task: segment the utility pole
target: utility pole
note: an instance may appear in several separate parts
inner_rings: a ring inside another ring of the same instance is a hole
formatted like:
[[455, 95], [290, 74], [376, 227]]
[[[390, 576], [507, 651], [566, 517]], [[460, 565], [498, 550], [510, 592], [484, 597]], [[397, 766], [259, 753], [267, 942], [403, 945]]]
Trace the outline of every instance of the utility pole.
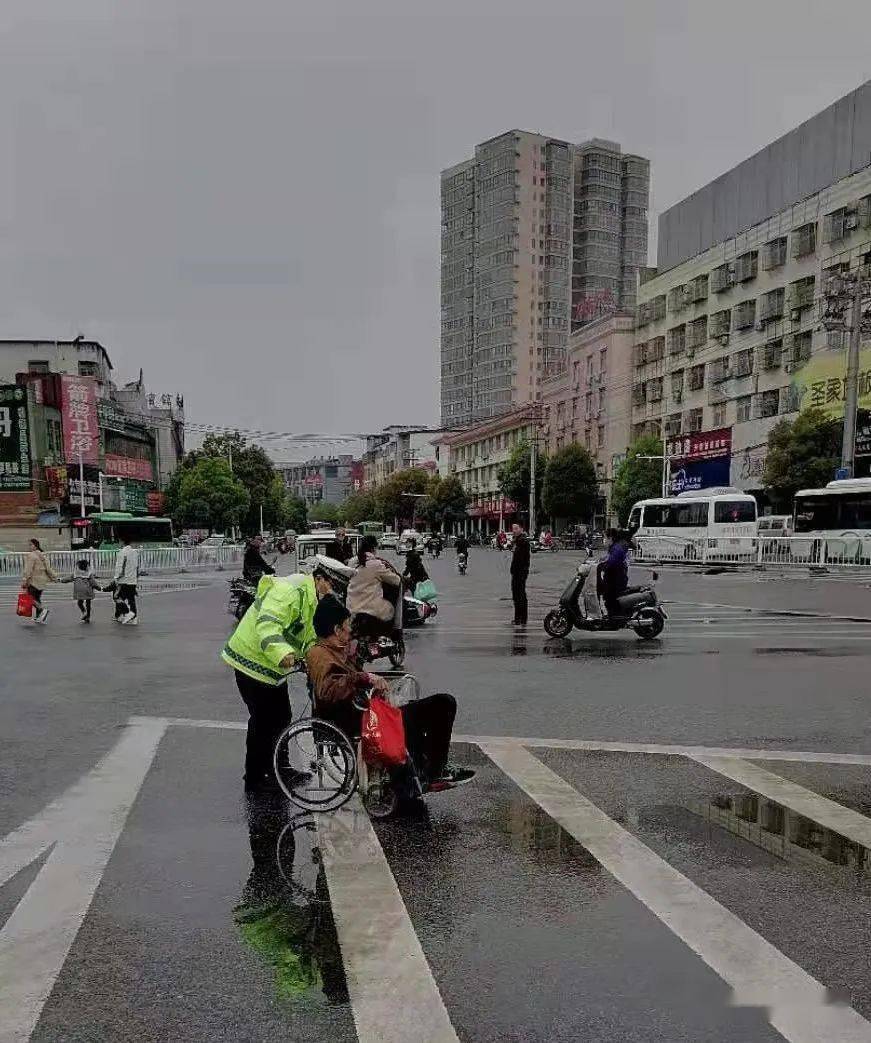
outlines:
[[854, 470], [858, 399], [858, 381], [862, 318], [862, 282], [857, 278], [853, 287], [853, 296], [845, 390], [845, 410], [841, 465], [849, 477], [853, 477]]
[[529, 534], [531, 538], [534, 536], [536, 523], [536, 469], [537, 447], [537, 430], [535, 430], [531, 441], [530, 458], [530, 483], [529, 506]]
[[78, 463], [80, 486], [80, 517], [86, 518], [85, 497], [84, 472], [83, 467], [83, 456], [81, 450], [78, 453]]
[[[871, 334], [871, 328], [867, 321], [863, 324], [863, 307], [871, 292], [871, 271], [866, 267], [834, 276], [828, 280], [824, 292], [822, 315], [822, 327], [829, 332], [849, 332], [847, 359], [844, 387], [845, 395], [845, 405], [841, 463], [841, 472], [852, 478], [854, 472], [858, 401], [858, 379], [862, 336]], [[846, 316], [849, 308], [849, 322]]]

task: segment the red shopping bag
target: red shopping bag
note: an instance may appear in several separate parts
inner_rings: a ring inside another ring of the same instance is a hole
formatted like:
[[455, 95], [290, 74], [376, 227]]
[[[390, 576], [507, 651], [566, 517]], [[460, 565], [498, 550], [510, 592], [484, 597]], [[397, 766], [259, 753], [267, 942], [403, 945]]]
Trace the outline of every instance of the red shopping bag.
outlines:
[[377, 695], [370, 699], [368, 708], [363, 712], [361, 735], [364, 760], [368, 763], [377, 763], [386, 767], [401, 766], [406, 762], [407, 756], [404, 727], [401, 711]]
[[16, 614], [22, 617], [32, 617], [36, 602], [32, 595], [26, 591], [21, 591], [18, 596]]

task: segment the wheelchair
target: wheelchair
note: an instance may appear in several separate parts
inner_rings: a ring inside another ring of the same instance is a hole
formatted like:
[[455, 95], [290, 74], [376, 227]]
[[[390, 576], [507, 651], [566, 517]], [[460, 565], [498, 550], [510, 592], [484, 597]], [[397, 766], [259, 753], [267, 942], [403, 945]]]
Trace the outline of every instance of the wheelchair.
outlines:
[[[362, 754], [362, 746], [359, 734], [351, 738], [335, 724], [314, 716], [314, 698], [310, 683], [308, 689], [310, 713], [291, 723], [279, 736], [274, 750], [273, 763], [276, 780], [289, 800], [304, 811], [325, 813], [339, 810], [357, 792], [370, 818], [387, 818], [396, 811], [400, 798], [389, 771], [379, 765], [367, 764]], [[417, 772], [411, 764], [410, 784], [417, 797], [423, 794]], [[413, 686], [415, 693], [419, 692], [416, 680], [406, 674], [400, 683]]]

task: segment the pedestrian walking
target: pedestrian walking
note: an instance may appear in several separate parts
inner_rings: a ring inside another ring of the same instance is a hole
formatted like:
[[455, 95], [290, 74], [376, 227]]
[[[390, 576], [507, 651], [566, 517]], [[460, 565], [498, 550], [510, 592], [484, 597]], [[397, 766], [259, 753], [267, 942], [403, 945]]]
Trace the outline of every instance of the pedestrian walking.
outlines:
[[30, 550], [25, 554], [24, 569], [21, 585], [21, 589], [27, 591], [34, 600], [36, 612], [34, 619], [36, 623], [45, 624], [50, 611], [42, 606], [42, 594], [49, 583], [58, 581], [58, 577], [49, 563], [38, 539], [32, 538], [30, 542]]
[[527, 625], [528, 605], [526, 590], [526, 583], [529, 571], [531, 552], [528, 538], [521, 525], [515, 522], [512, 526], [513, 540], [513, 549], [510, 569], [512, 597], [514, 605], [514, 615], [513, 626], [523, 626]]
[[121, 537], [123, 545], [116, 558], [113, 581], [115, 604], [115, 621], [125, 625], [138, 625], [137, 597], [138, 569], [138, 550], [132, 545], [130, 535], [125, 533]]
[[81, 623], [88, 625], [91, 621], [91, 608], [94, 592], [102, 590], [97, 581], [89, 560], [82, 558], [77, 563], [77, 571], [73, 574], [63, 578], [62, 582], [73, 584], [73, 596], [81, 613]]

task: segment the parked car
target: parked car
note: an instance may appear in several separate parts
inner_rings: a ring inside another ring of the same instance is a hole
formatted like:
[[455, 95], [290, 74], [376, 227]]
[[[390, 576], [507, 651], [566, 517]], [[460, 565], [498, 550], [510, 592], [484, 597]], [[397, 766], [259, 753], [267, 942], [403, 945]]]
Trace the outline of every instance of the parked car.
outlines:
[[213, 534], [202, 541], [198, 546], [201, 548], [217, 548], [234, 546], [238, 545], [232, 536], [221, 534]]
[[379, 536], [379, 547], [383, 549], [391, 549], [396, 550], [399, 542], [399, 535], [395, 532], [385, 532]]

